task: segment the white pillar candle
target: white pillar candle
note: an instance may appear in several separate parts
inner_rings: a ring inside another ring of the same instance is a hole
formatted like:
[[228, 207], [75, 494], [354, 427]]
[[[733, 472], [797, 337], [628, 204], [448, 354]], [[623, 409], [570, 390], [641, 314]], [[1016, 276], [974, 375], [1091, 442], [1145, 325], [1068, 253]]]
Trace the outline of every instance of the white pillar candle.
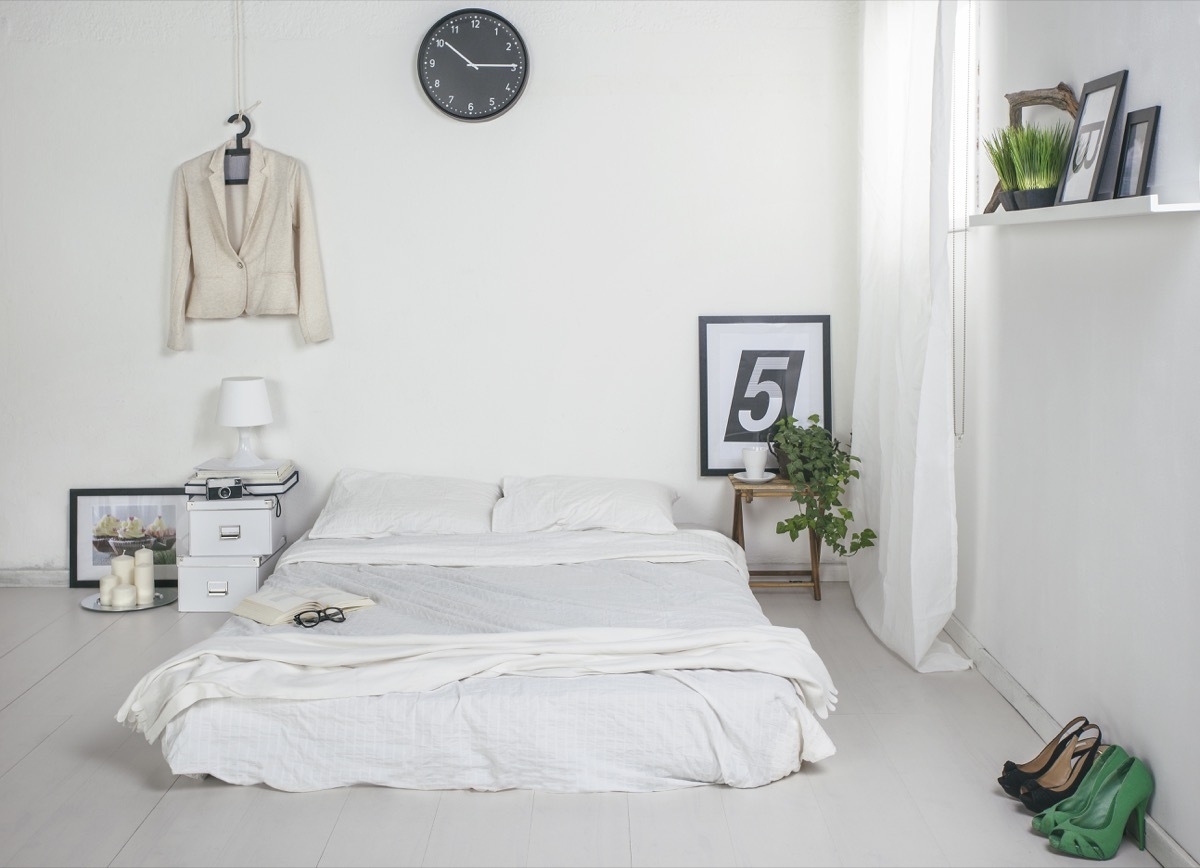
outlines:
[[136, 597], [138, 605], [150, 604], [153, 600], [154, 590], [154, 565], [150, 564], [136, 564], [134, 570], [134, 585], [136, 592]]
[[112, 606], [112, 593], [115, 587], [119, 584], [119, 579], [114, 575], [110, 574], [103, 577], [99, 580], [99, 604], [107, 606]]
[[131, 584], [122, 583], [115, 585], [112, 591], [112, 606], [116, 608], [129, 608], [136, 605], [136, 588]]
[[153, 565], [153, 551], [148, 548], [141, 548], [134, 551], [134, 558], [135, 566], [148, 565]]
[[116, 555], [111, 560], [112, 573], [115, 574], [122, 584], [132, 584], [135, 561], [134, 557], [127, 555]]

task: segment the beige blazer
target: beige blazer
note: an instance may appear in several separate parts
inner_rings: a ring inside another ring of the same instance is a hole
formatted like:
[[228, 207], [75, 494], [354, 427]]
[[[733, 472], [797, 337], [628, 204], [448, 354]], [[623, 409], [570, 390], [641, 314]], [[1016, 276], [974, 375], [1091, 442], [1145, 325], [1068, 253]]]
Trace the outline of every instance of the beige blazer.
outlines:
[[228, 234], [224, 177], [224, 150], [235, 145], [232, 141], [183, 164], [177, 172], [174, 207], [168, 347], [177, 350], [185, 349], [184, 318], [231, 318], [245, 315], [297, 315], [305, 342], [324, 341], [332, 334], [306, 171], [296, 159], [243, 139], [251, 152], [243, 238], [240, 249], [235, 251]]

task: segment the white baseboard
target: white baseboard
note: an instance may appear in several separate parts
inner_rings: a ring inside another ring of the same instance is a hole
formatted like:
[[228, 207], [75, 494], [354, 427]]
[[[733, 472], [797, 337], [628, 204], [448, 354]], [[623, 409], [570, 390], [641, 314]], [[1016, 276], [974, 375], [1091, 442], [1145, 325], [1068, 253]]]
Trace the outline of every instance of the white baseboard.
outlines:
[[69, 587], [69, 570], [33, 569], [8, 569], [0, 571], [0, 587]]
[[[984, 677], [1022, 716], [1042, 739], [1048, 741], [1060, 732], [1062, 725], [1051, 716], [981, 644], [956, 617], [951, 616], [944, 630], [973, 662]], [[1146, 851], [1165, 868], [1200, 868], [1199, 864], [1150, 815], [1146, 815]]]

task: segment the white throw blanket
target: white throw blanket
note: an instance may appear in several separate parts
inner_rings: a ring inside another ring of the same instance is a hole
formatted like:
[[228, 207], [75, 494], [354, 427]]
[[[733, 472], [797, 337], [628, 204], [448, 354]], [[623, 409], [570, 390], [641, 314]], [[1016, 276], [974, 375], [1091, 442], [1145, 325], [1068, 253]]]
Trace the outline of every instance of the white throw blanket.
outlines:
[[[141, 678], [115, 717], [155, 742], [169, 720], [200, 700], [225, 697], [292, 699], [318, 699], [433, 690], [462, 679], [512, 674], [553, 677], [698, 669], [766, 672], [788, 679], [811, 712], [825, 718], [836, 702], [836, 692], [827, 670], [801, 630], [766, 625], [692, 630], [644, 628], [574, 628], [542, 631], [448, 635], [366, 636], [316, 635], [275, 631], [255, 636], [216, 636], [177, 655]], [[824, 743], [806, 745], [806, 752], [831, 754], [834, 748], [815, 721], [806, 735]]]

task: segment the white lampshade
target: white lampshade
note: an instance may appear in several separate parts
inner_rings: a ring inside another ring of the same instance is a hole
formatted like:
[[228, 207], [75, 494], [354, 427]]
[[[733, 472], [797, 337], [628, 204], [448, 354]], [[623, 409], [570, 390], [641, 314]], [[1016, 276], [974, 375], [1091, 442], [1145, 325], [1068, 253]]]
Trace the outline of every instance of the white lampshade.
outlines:
[[229, 377], [222, 380], [217, 416], [218, 425], [239, 428], [239, 448], [226, 464], [229, 469], [248, 469], [262, 466], [265, 462], [256, 455], [250, 445], [250, 431], [252, 427], [268, 424], [273, 418], [265, 381], [262, 377]]
[[265, 381], [262, 377], [229, 377], [222, 380], [217, 417], [217, 424], [229, 427], [250, 427], [268, 424], [273, 418]]

